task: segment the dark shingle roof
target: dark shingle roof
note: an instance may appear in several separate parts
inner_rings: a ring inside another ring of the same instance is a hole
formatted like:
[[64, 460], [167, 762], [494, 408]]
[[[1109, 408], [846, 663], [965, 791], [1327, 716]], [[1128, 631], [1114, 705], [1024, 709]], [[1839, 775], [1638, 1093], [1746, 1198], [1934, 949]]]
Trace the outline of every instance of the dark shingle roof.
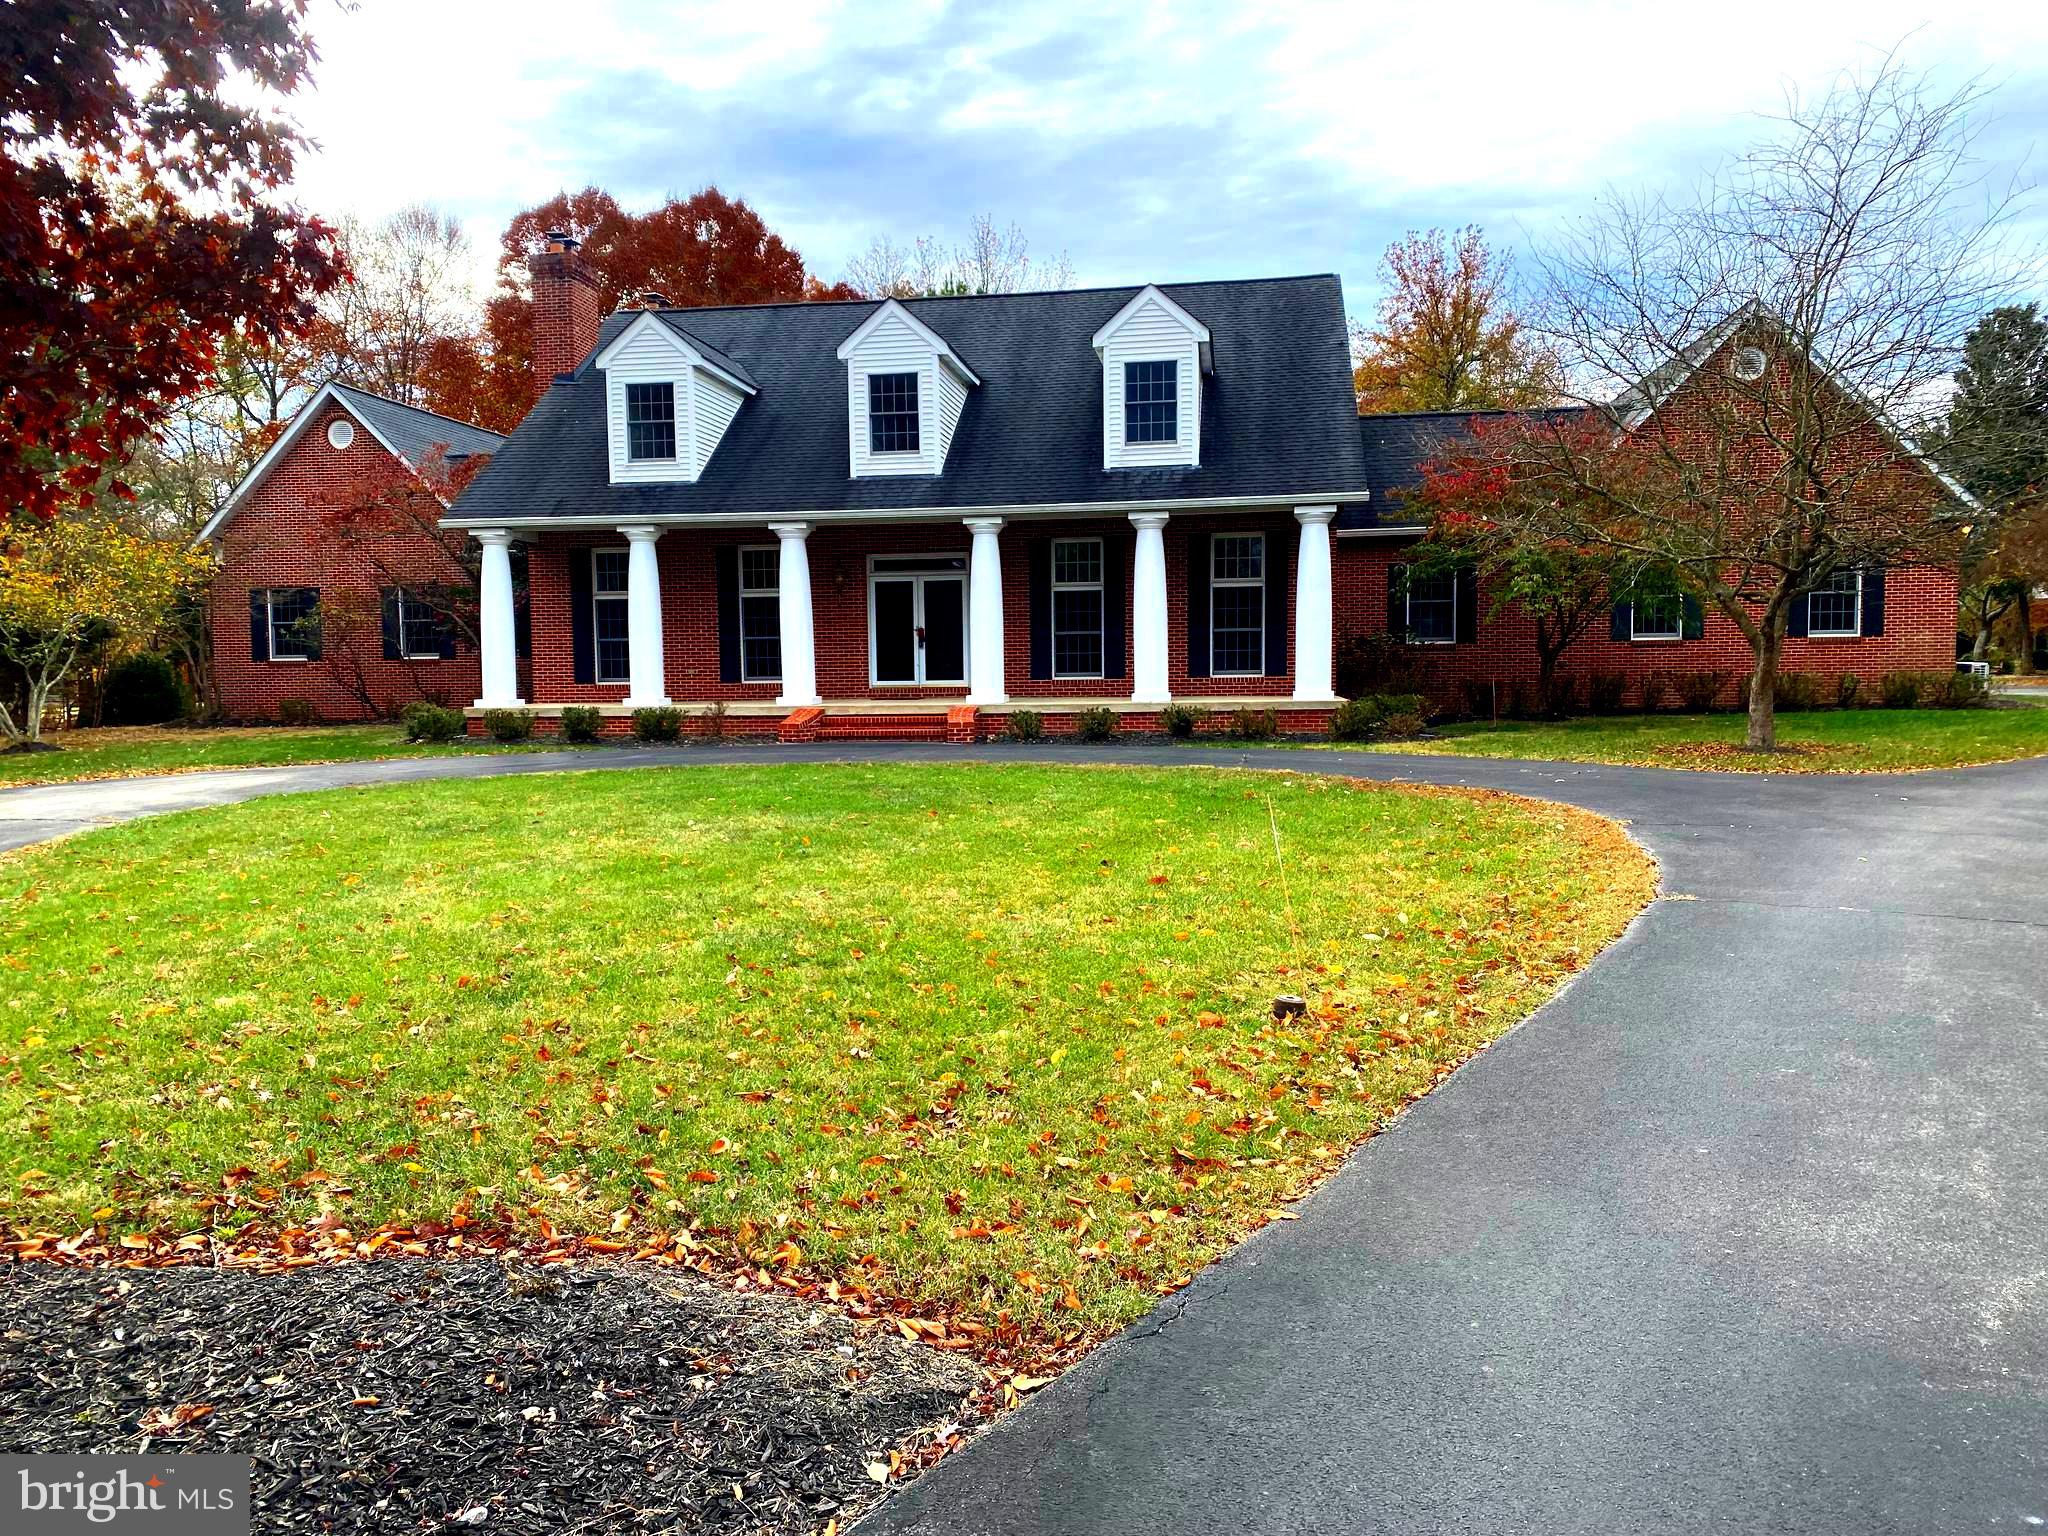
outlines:
[[1370, 499], [1367, 506], [1347, 509], [1339, 518], [1338, 529], [1416, 526], [1425, 520], [1420, 514], [1402, 508], [1403, 492], [1420, 483], [1425, 466], [1472, 441], [1476, 423], [1519, 415], [1571, 415], [1573, 408], [1559, 408], [1536, 413], [1501, 410], [1391, 413], [1360, 416], [1358, 422]]
[[[611, 486], [608, 476], [602, 377], [586, 362], [571, 381], [556, 382], [450, 514], [471, 525], [499, 519], [576, 516], [622, 520], [697, 515], [763, 517], [790, 513], [1305, 495], [1342, 497], [1364, 492], [1366, 481], [1355, 420], [1343, 302], [1338, 279], [1324, 276], [1161, 286], [1211, 331], [1215, 373], [1203, 379], [1200, 467], [1109, 471], [1102, 467], [1102, 369], [1090, 342], [1141, 287], [907, 301], [905, 307], [972, 364], [982, 383], [971, 390], [940, 476], [850, 478], [845, 368], [835, 349], [879, 307], [871, 301], [677, 311], [674, 324], [747, 371], [760, 392], [744, 403], [698, 483]], [[607, 318], [595, 349], [601, 351], [634, 315]]]
[[403, 404], [337, 381], [331, 386], [350, 408], [417, 470], [438, 448], [452, 461], [479, 455], [493, 455], [506, 440], [502, 435], [433, 412]]

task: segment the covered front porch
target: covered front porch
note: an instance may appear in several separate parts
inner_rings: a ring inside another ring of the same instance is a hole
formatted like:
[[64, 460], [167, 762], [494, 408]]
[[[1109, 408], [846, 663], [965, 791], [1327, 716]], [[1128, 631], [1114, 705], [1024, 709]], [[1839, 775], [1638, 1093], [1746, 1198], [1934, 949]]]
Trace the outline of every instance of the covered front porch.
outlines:
[[[1110, 708], [1128, 731], [1156, 727], [1161, 708], [1178, 701], [1222, 714], [1243, 707], [1273, 708], [1283, 730], [1320, 728], [1332, 707], [1331, 505], [909, 520], [776, 520], [753, 526], [707, 524], [475, 530], [483, 549], [480, 696], [474, 709], [533, 708], [543, 729], [568, 705], [596, 705], [611, 728], [624, 731], [637, 708], [682, 708], [687, 727], [803, 738], [947, 735], [966, 740], [1000, 731], [1008, 713], [1031, 708], [1055, 734], [1084, 709]], [[510, 552], [526, 541], [527, 696], [520, 692], [520, 620]]]

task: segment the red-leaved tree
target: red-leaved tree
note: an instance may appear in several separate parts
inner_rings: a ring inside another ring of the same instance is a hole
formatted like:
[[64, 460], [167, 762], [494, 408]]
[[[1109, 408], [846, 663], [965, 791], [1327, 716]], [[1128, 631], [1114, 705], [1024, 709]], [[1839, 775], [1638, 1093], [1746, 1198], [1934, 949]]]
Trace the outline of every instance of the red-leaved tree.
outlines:
[[326, 226], [277, 198], [303, 140], [272, 103], [302, 85], [313, 57], [298, 0], [13, 0], [0, 37], [0, 505], [44, 519], [125, 489], [115, 478], [120, 467], [180, 400], [206, 385], [222, 342], [234, 335], [279, 337], [308, 326], [316, 299], [343, 275]]

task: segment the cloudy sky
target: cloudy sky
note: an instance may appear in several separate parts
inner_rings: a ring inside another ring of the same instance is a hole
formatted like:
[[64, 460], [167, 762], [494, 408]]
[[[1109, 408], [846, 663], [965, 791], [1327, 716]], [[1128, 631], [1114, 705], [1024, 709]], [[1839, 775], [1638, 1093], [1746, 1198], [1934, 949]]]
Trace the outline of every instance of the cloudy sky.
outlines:
[[375, 216], [423, 199], [463, 218], [485, 271], [507, 216], [564, 188], [598, 183], [635, 208], [711, 183], [746, 199], [828, 279], [877, 235], [958, 237], [977, 210], [1023, 227], [1038, 253], [1067, 252], [1081, 284], [1338, 270], [1355, 313], [1370, 313], [1380, 251], [1407, 228], [1475, 222], [1514, 245], [1584, 208], [1605, 186], [1639, 189], [1682, 179], [1763, 129], [1758, 115], [1893, 46], [1946, 85], [1980, 74], [1998, 88], [1985, 150], [2006, 169], [2036, 165], [2048, 148], [2048, 5], [1999, 0], [1720, 0], [1714, 5], [1363, 0], [1109, 6], [977, 0], [839, 6], [804, 0], [712, 5], [536, 0], [318, 0], [311, 22], [323, 58], [314, 92], [293, 108], [322, 147], [301, 167], [299, 194], [317, 210]]

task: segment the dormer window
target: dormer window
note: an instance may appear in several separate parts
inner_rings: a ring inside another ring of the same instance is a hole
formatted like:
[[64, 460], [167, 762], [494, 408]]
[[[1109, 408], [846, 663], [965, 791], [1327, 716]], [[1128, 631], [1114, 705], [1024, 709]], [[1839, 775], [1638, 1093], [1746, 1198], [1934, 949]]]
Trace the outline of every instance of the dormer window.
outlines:
[[674, 385], [668, 382], [654, 383], [630, 383], [626, 385], [627, 420], [629, 457], [632, 461], [674, 460], [676, 452]]
[[914, 372], [868, 374], [870, 451], [874, 453], [916, 453], [920, 449], [918, 374]]
[[1211, 336], [1206, 326], [1158, 287], [1149, 285], [1130, 297], [1095, 333], [1091, 342], [1102, 364], [1102, 467], [1109, 470], [1200, 466], [1201, 458], [1202, 393], [1204, 376], [1214, 371]]
[[1125, 443], [1130, 444], [1173, 442], [1177, 439], [1178, 367], [1176, 360], [1129, 361], [1125, 365], [1124, 411], [1125, 415]]

